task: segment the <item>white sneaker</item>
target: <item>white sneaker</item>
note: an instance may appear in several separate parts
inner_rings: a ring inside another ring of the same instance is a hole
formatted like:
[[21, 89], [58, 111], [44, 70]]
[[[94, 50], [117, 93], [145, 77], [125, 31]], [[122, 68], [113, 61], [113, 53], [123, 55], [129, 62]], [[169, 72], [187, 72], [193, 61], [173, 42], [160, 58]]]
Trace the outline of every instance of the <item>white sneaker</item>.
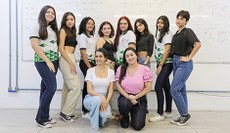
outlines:
[[109, 117], [109, 119], [113, 120], [117, 118], [116, 117], [114, 114], [111, 114]]
[[82, 118], [85, 119], [90, 120], [90, 114], [88, 113], [83, 114], [82, 112]]
[[162, 116], [157, 113], [155, 116], [150, 118], [149, 121], [152, 122], [163, 121], [165, 117], [162, 115]]
[[172, 118], [172, 113], [170, 112], [165, 112], [164, 115], [165, 118]]

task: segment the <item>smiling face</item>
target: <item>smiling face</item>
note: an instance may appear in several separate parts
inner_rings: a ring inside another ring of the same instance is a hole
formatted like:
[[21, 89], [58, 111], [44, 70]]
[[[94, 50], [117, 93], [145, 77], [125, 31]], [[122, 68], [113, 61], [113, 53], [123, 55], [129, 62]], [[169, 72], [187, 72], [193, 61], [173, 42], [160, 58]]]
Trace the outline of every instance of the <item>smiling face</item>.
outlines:
[[47, 22], [47, 24], [48, 24], [54, 20], [55, 18], [55, 13], [53, 9], [51, 8], [50, 8], [46, 11], [45, 16], [45, 18]]
[[137, 55], [131, 50], [127, 50], [125, 54], [125, 58], [127, 63], [129, 64], [133, 64], [137, 63]]
[[104, 36], [109, 36], [110, 35], [112, 30], [109, 24], [106, 24], [102, 27], [101, 32], [102, 32]]
[[126, 31], [128, 28], [128, 23], [125, 19], [121, 19], [120, 24], [119, 22], [119, 27], [122, 32]]
[[66, 19], [66, 26], [70, 28], [72, 28], [74, 26], [75, 22], [75, 20], [73, 16], [72, 15], [68, 15]]
[[95, 57], [96, 65], [99, 66], [105, 64], [106, 60], [106, 59], [103, 53], [102, 52], [98, 52], [97, 50]]
[[95, 25], [93, 21], [94, 20], [89, 19], [86, 25], [86, 31], [90, 32], [93, 31]]
[[143, 34], [145, 29], [145, 28], [144, 24], [143, 24], [139, 22], [137, 22], [135, 26], [136, 26], [136, 28], [138, 31], [139, 32]]

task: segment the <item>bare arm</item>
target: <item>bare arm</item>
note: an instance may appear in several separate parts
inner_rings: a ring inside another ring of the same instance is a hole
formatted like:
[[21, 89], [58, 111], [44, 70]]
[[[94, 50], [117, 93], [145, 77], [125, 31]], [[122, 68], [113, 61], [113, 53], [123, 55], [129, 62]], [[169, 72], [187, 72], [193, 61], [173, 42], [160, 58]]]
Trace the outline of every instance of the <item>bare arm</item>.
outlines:
[[152, 57], [148, 56], [147, 55], [145, 63], [144, 63], [146, 66], [149, 61], [150, 63], [150, 58]]
[[61, 29], [60, 32], [60, 38], [59, 49], [63, 58], [67, 61], [70, 67], [70, 73], [74, 74], [74, 76], [77, 72], [76, 71], [75, 63], [73, 62], [72, 61], [68, 55], [67, 54], [65, 50], [65, 40], [67, 35], [64, 29]]
[[144, 96], [149, 92], [151, 91], [152, 83], [152, 81], [148, 81], [150, 82], [145, 82], [144, 85], [145, 88], [138, 94], [136, 95], [136, 99], [138, 99]]
[[105, 43], [105, 40], [101, 37], [100, 37], [96, 45], [96, 49], [102, 48]]
[[110, 82], [110, 83], [108, 91], [107, 102], [109, 103], [113, 96], [114, 92], [114, 81]]
[[82, 58], [84, 62], [87, 66], [89, 68], [91, 68], [92, 67], [89, 61], [87, 56], [86, 51], [85, 49], [81, 49], [80, 52]]
[[188, 61], [192, 60], [192, 59], [200, 48], [201, 47], [201, 43], [199, 42], [195, 42], [194, 45], [194, 47], [192, 51], [189, 56], [185, 57], [181, 57], [180, 60], [183, 61], [187, 62]]
[[195, 42], [194, 45], [194, 47], [190, 55], [189, 56], [190, 61], [195, 55], [200, 48], [201, 47], [201, 43], [199, 42]]
[[121, 86], [119, 82], [117, 80], [116, 82], [117, 88], [120, 94], [122, 95], [128, 99], [129, 96], [124, 90]]
[[170, 52], [171, 45], [166, 44], [165, 46], [165, 50], [163, 54], [161, 62], [160, 62], [158, 67], [157, 68], [157, 72], [156, 70], [157, 75], [159, 75], [162, 69], [162, 67], [164, 64]]
[[145, 87], [139, 94], [135, 95], [128, 95], [128, 98], [132, 103], [134, 105], [138, 102], [136, 100], [144, 96], [149, 92], [151, 91], [152, 82], [151, 81], [149, 82], [145, 82], [144, 85]]

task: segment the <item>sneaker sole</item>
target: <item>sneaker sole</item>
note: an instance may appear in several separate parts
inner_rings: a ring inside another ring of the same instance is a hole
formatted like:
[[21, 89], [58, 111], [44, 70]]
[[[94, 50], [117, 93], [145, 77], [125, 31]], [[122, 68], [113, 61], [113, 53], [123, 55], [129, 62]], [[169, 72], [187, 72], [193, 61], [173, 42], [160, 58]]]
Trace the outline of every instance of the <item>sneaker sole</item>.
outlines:
[[49, 120], [48, 123], [51, 124], [56, 124], [58, 122], [55, 120]]
[[63, 121], [68, 122], [74, 122], [74, 120], [72, 119], [68, 120], [67, 121], [64, 117], [60, 116]]
[[47, 126], [40, 125], [42, 124], [37, 123], [39, 127], [46, 128], [51, 128], [53, 126], [49, 124], [49, 126], [45, 125]]
[[171, 122], [170, 120], [170, 123], [180, 126], [184, 126], [188, 124], [188, 121], [184, 123], [183, 124], [179, 122], [175, 122], [173, 119]]

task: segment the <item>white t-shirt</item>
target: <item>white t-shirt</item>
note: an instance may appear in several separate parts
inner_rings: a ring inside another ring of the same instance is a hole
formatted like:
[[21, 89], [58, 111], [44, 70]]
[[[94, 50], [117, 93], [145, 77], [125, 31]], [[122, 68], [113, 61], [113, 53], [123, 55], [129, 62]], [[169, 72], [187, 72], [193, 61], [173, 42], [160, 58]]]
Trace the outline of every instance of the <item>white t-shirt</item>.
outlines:
[[91, 67], [93, 68], [89, 68], [87, 71], [86, 78], [85, 76], [85, 81], [91, 81], [93, 86], [93, 90], [97, 93], [102, 94], [106, 94], [108, 90], [109, 84], [114, 81], [115, 81], [115, 76], [114, 76], [115, 74], [113, 70], [108, 68], [108, 76], [104, 78], [102, 78], [96, 77], [96, 67]]
[[87, 56], [89, 61], [92, 62], [94, 60], [95, 54], [96, 45], [96, 41], [95, 37], [91, 35], [92, 36], [88, 37], [83, 33], [79, 35], [77, 39], [78, 41], [79, 49], [82, 50], [80, 49], [85, 49], [86, 51]]
[[[39, 47], [40, 45], [40, 47], [43, 51], [47, 57], [48, 58], [52, 61], [58, 60], [58, 53], [59, 55], [58, 51], [57, 38], [56, 34], [53, 29], [52, 29], [50, 25], [47, 26], [47, 29], [48, 35], [47, 39], [44, 40], [40, 39], [39, 34], [39, 26], [38, 24], [34, 26], [33, 29], [30, 34], [30, 39], [33, 38], [38, 38], [40, 41]], [[36, 62], [44, 62], [42, 58], [40, 57], [35, 53], [34, 60]]]
[[131, 43], [136, 43], [136, 37], [133, 31], [129, 30], [126, 34], [121, 34], [119, 40], [119, 44], [117, 48], [116, 57], [114, 57], [118, 60], [117, 61], [119, 65], [122, 61], [123, 59], [123, 54], [126, 48], [128, 48], [130, 42]]
[[[166, 33], [164, 37], [162, 38], [162, 42], [160, 42], [162, 43], [158, 42], [160, 36], [160, 32], [158, 31], [155, 42], [156, 42], [156, 49], [155, 47], [156, 51], [156, 53], [155, 57], [158, 64], [161, 60], [165, 51], [165, 44], [170, 44], [172, 40], [172, 36], [171, 32]], [[169, 57], [168, 56], [165, 62], [166, 63], [172, 63], [172, 59]]]

